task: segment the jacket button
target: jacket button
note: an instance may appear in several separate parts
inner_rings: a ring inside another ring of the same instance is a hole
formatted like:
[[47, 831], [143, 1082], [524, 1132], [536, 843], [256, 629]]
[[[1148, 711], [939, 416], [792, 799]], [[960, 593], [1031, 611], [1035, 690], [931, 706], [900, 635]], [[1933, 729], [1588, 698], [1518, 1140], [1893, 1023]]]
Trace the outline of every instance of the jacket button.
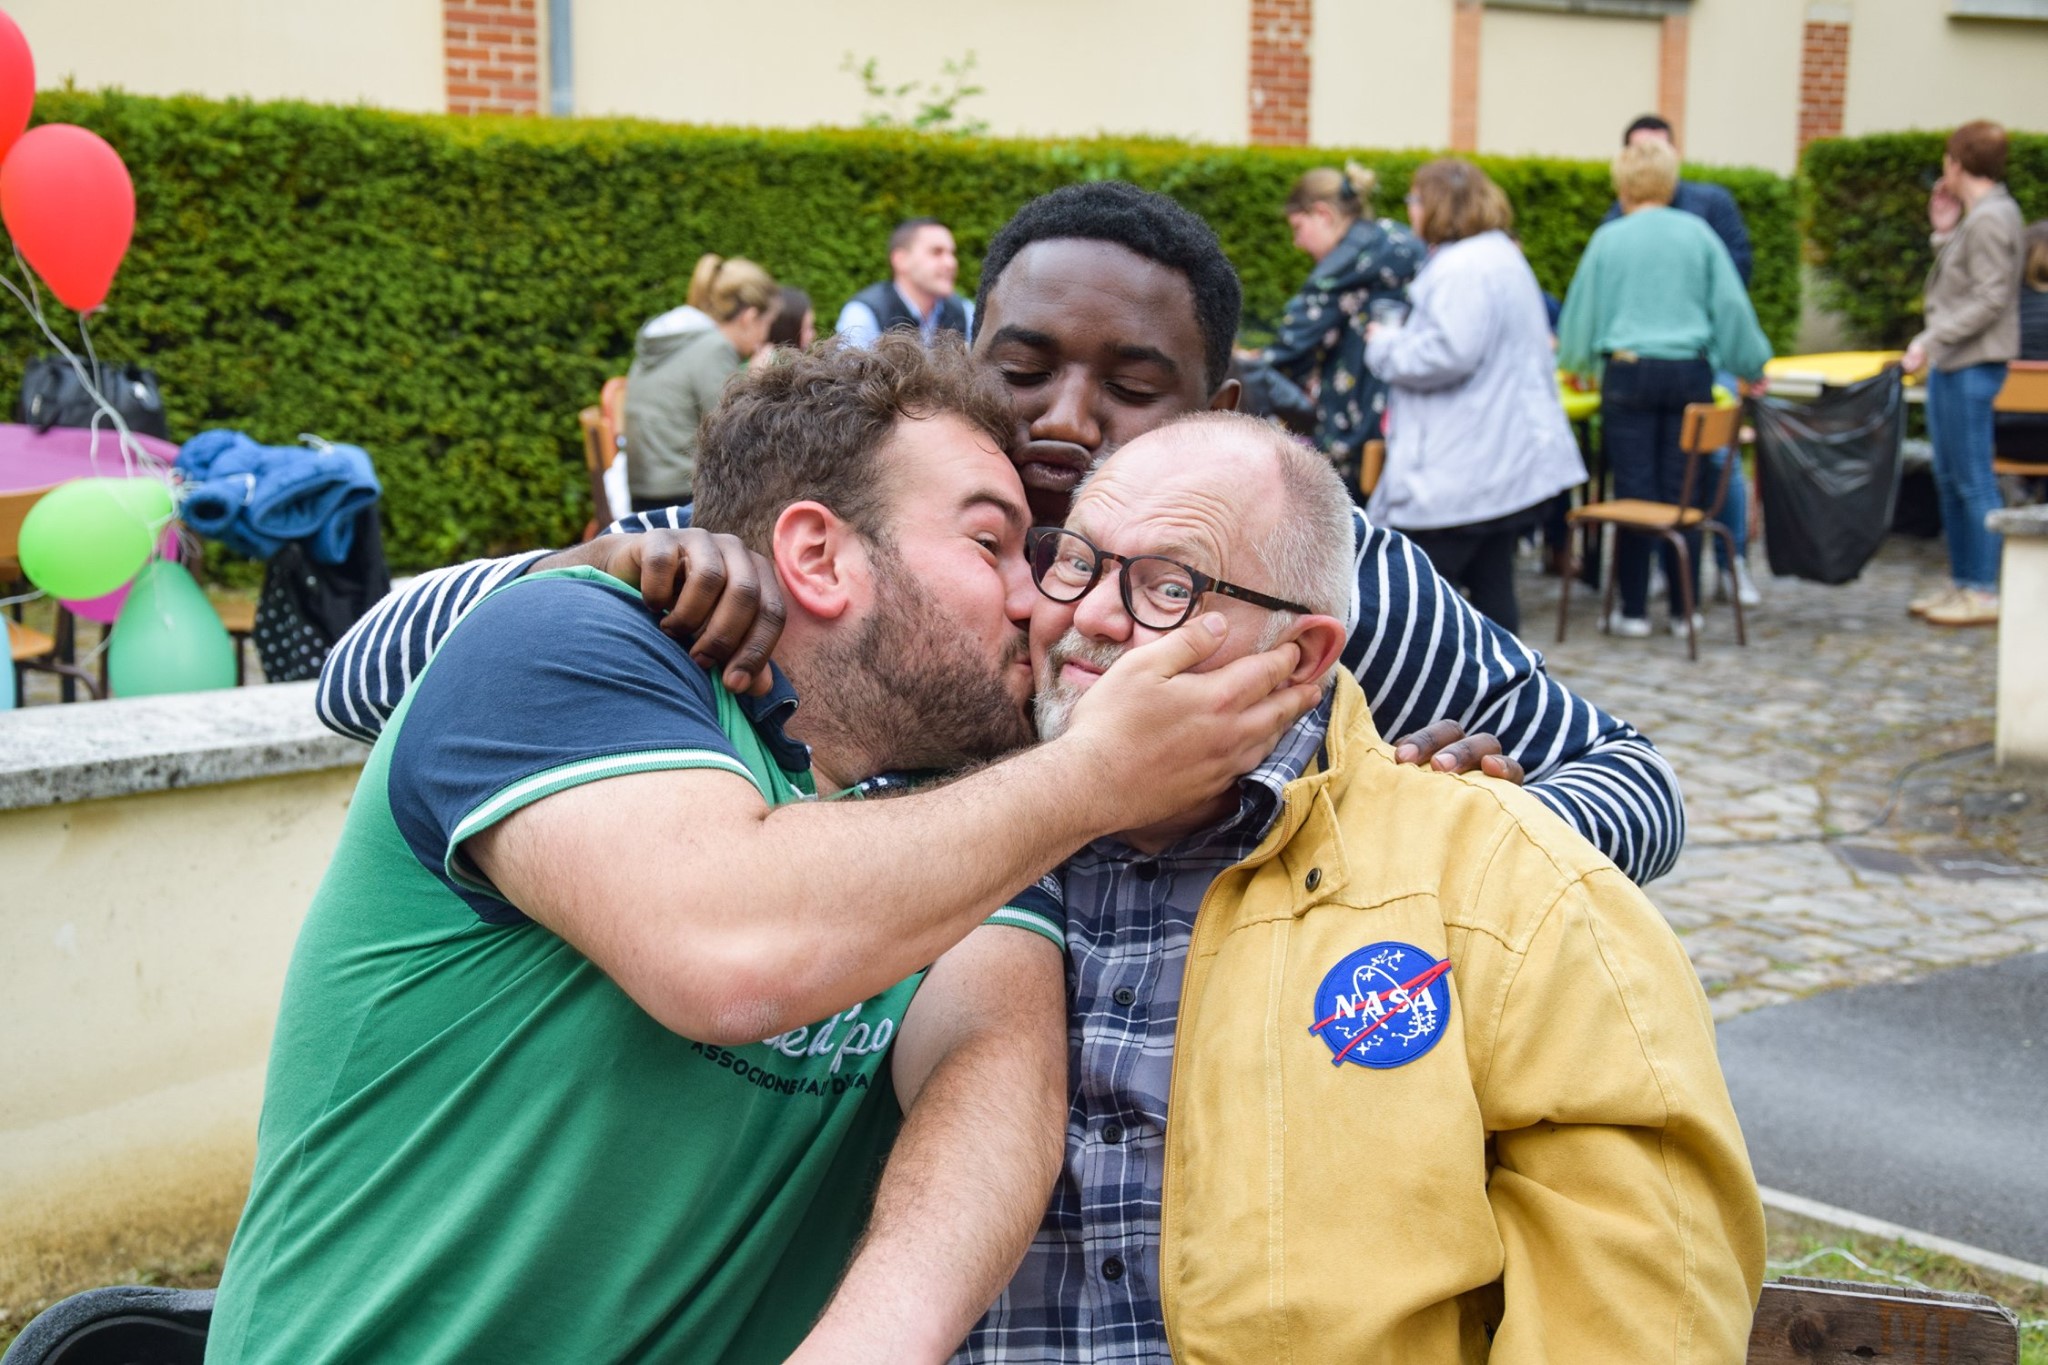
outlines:
[[1131, 987], [1116, 988], [1112, 995], [1116, 1004], [1127, 1007], [1135, 1004], [1137, 999], [1136, 993]]
[[1312, 892], [1317, 889], [1322, 878], [1322, 874], [1320, 868], [1311, 868], [1305, 876], [1304, 885], [1307, 890]]
[[1102, 1263], [1102, 1273], [1105, 1279], [1112, 1282], [1119, 1280], [1123, 1275], [1125, 1267], [1120, 1257], [1110, 1256]]
[[1110, 1123], [1104, 1127], [1102, 1135], [1105, 1142], [1113, 1145], [1121, 1143], [1125, 1135], [1125, 1131], [1121, 1125], [1114, 1123]]

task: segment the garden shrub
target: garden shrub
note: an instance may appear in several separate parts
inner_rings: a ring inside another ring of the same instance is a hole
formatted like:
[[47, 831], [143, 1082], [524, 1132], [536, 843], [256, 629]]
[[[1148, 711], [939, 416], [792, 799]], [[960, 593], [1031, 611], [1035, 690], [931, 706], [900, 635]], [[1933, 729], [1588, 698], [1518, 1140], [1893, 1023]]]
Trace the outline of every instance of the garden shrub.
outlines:
[[[575, 415], [608, 376], [625, 371], [639, 322], [678, 303], [698, 253], [745, 254], [812, 294], [824, 329], [853, 291], [885, 273], [886, 235], [901, 217], [931, 214], [951, 224], [961, 244], [963, 291], [971, 292], [989, 237], [1023, 201], [1073, 180], [1118, 176], [1170, 194], [1212, 221], [1245, 280], [1247, 333], [1268, 329], [1309, 264], [1292, 248], [1278, 208], [1301, 170], [1341, 160], [1343, 150], [1224, 148], [1145, 140], [1038, 142], [943, 138], [880, 130], [769, 131], [632, 122], [421, 116], [354, 108], [52, 91], [39, 97], [36, 117], [91, 126], [121, 151], [136, 179], [139, 213], [135, 244], [93, 332], [103, 356], [144, 360], [161, 372], [174, 436], [230, 425], [275, 443], [308, 431], [368, 448], [385, 483], [389, 557], [400, 570], [572, 539], [589, 514]], [[1515, 203], [1519, 235], [1545, 287], [1560, 293], [1610, 197], [1604, 165], [1587, 161], [1481, 158]], [[1787, 342], [1798, 319], [1796, 205], [1791, 182], [1760, 171], [1705, 171], [1737, 194], [1757, 245], [1755, 299], [1768, 332]], [[1398, 216], [1407, 181], [1426, 154], [1358, 152], [1381, 176], [1380, 208]], [[13, 374], [42, 347], [17, 308], [0, 319], [0, 354]]]
[[[1933, 177], [1940, 171], [1947, 132], [1905, 132], [1812, 142], [1802, 156], [1802, 172], [1810, 204], [1809, 243], [1819, 282], [1819, 303], [1840, 313], [1861, 344], [1900, 348], [1922, 325], [1922, 288], [1933, 257], [1925, 208]], [[2029, 222], [2048, 214], [2048, 134], [2011, 134], [2007, 184]]]

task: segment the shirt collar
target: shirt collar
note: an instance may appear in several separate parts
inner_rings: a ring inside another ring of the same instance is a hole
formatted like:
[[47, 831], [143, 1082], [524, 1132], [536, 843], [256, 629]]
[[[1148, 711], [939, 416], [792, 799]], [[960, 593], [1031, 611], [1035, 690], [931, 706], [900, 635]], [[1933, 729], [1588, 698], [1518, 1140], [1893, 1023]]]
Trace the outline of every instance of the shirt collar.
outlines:
[[1263, 763], [1238, 781], [1240, 801], [1237, 813], [1220, 826], [1218, 832], [1245, 833], [1262, 840], [1280, 814], [1286, 786], [1303, 776], [1322, 749], [1332, 717], [1336, 689], [1327, 687], [1321, 702], [1292, 725]]
[[783, 672], [771, 664], [771, 689], [765, 696], [735, 695], [735, 699], [781, 767], [788, 772], [806, 772], [812, 766], [809, 747], [786, 734], [786, 726], [795, 715], [799, 702], [797, 693]]

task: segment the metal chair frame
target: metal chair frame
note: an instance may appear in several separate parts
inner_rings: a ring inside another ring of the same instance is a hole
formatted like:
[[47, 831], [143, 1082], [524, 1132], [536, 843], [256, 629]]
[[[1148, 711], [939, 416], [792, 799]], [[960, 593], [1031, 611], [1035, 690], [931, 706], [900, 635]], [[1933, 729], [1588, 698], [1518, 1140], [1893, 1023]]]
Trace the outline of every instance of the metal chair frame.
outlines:
[[[1568, 523], [1575, 528], [1615, 527], [1618, 533], [1658, 535], [1673, 547], [1680, 568], [1676, 588], [1686, 626], [1690, 660], [1698, 660], [1697, 624], [1687, 532], [1698, 530], [1722, 538], [1734, 563], [1735, 545], [1733, 534], [1716, 520], [1724, 504], [1738, 453], [1723, 464], [1711, 502], [1702, 508], [1691, 505], [1701, 461], [1724, 448], [1736, 446], [1741, 433], [1741, 407], [1694, 402], [1685, 408], [1680, 441], [1686, 460], [1678, 504], [1635, 499], [1612, 499], [1585, 504], [1568, 512]], [[1560, 574], [1557, 642], [1564, 643], [1567, 633], [1571, 589], [1576, 573]], [[1610, 570], [1602, 608], [1601, 629], [1607, 629], [1617, 593], [1618, 573]], [[1746, 626], [1739, 594], [1732, 594], [1737, 643], [1746, 647]]]

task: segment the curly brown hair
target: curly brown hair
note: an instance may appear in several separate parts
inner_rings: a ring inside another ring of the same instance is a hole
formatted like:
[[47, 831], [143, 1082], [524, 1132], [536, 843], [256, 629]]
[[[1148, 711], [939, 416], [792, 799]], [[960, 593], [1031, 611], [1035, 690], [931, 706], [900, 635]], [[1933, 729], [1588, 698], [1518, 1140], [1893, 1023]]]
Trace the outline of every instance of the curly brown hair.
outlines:
[[730, 382], [719, 404], [703, 420], [695, 479], [694, 525], [736, 535], [759, 554], [770, 554], [774, 524], [784, 509], [800, 500], [822, 503], [874, 544], [890, 545], [888, 518], [894, 490], [879, 454], [900, 421], [956, 415], [1009, 455], [1015, 446], [1015, 424], [1007, 395], [993, 375], [974, 363], [962, 338], [944, 333], [928, 348], [912, 332], [887, 332], [866, 349], [830, 340], [761, 370], [745, 372]]

